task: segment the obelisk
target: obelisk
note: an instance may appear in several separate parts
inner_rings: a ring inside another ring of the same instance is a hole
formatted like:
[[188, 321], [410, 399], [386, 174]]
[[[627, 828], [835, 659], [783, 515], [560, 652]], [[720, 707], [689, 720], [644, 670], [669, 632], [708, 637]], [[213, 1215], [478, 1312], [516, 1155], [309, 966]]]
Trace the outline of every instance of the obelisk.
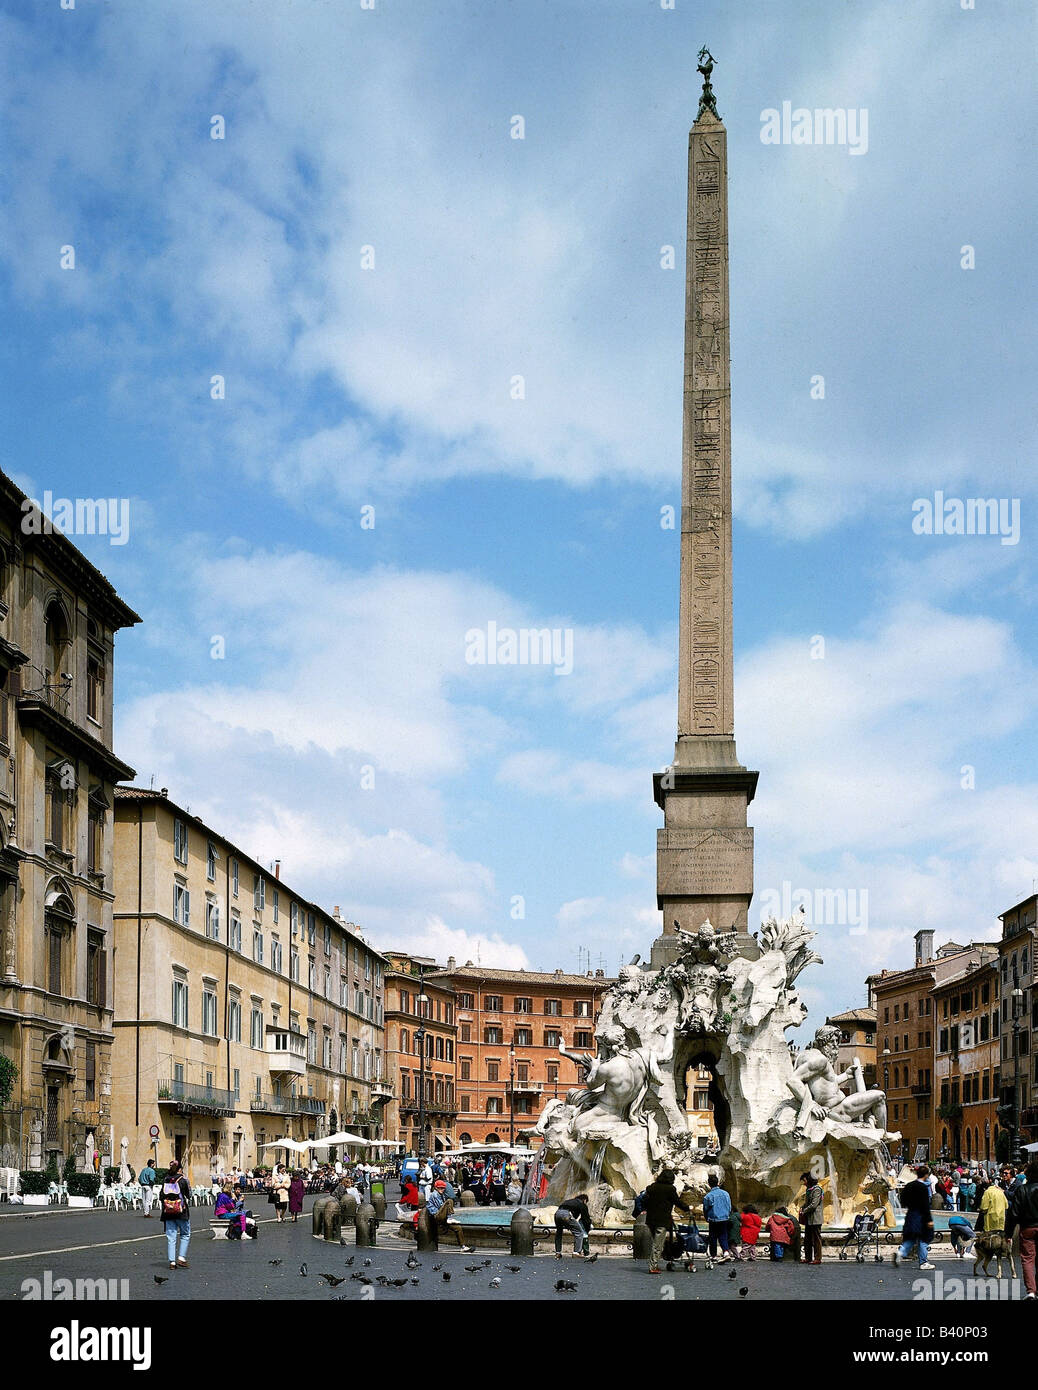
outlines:
[[747, 808], [754, 795], [758, 775], [739, 764], [734, 735], [732, 626], [731, 425], [729, 331], [727, 156], [726, 130], [718, 114], [710, 77], [714, 62], [705, 48], [699, 55], [704, 84], [698, 112], [689, 137], [684, 366], [677, 743], [672, 766], [654, 776], [655, 799], [664, 812], [664, 828], [657, 832], [657, 901], [663, 913], [663, 936], [653, 949], [658, 964], [669, 955], [667, 938], [680, 928], [695, 931], [708, 919], [717, 931], [737, 931], [743, 951], [754, 953], [754, 942], [748, 931], [748, 910], [753, 890], [753, 830], [747, 826]]

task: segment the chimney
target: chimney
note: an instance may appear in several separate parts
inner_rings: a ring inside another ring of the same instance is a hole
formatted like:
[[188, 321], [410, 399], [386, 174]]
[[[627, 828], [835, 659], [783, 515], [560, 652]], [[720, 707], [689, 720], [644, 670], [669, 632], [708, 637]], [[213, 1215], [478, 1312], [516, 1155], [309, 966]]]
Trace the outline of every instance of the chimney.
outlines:
[[160, 790], [160, 795], [164, 798], [168, 797], [168, 788], [162, 787]]
[[446, 969], [449, 971], [453, 971], [456, 967], [456, 958], [451, 954], [447, 959]]
[[915, 934], [915, 966], [921, 966], [933, 960], [933, 945], [935, 932], [931, 929], [922, 929]]
[[280, 859], [274, 860], [274, 872], [276, 880], [280, 881], [280, 871], [281, 863]]

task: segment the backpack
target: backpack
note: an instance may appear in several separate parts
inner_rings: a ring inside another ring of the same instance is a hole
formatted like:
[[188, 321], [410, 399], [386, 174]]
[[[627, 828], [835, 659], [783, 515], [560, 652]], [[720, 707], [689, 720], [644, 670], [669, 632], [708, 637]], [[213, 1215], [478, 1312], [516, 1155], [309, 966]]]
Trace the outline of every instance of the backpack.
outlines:
[[180, 1219], [185, 1214], [185, 1200], [179, 1179], [164, 1182], [161, 1191], [161, 1214], [163, 1218]]

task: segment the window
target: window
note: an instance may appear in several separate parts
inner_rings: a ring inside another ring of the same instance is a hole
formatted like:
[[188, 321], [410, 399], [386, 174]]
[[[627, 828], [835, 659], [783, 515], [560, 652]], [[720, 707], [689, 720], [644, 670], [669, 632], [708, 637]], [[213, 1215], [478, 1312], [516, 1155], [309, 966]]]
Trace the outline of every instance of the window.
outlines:
[[500, 1115], [504, 1113], [503, 1100], [501, 1097], [488, 1097], [486, 1104], [486, 1113], [489, 1115]]
[[206, 903], [205, 933], [208, 938], [217, 942], [220, 938], [220, 922], [219, 903], [209, 898]]
[[250, 1033], [250, 1043], [252, 1048], [262, 1050], [264, 1045], [264, 1027], [262, 1010], [254, 1004], [251, 1010]]
[[102, 789], [99, 785], [91, 790], [88, 800], [88, 823], [87, 862], [88, 872], [101, 873], [104, 869], [104, 838], [105, 818], [108, 805]]
[[322, 1065], [327, 1069], [331, 1069], [331, 1038], [330, 1034], [326, 1033], [323, 1038]]
[[546, 1030], [544, 1034], [544, 1046], [557, 1049], [561, 1041], [561, 1033], [557, 1030]]
[[488, 1059], [486, 1063], [487, 1079], [489, 1081], [495, 1082], [499, 1080], [499, 1061]]
[[316, 924], [314, 912], [310, 911], [307, 914], [307, 934], [308, 944], [312, 946], [315, 944], [316, 936]]
[[69, 847], [68, 820], [69, 799], [76, 786], [75, 769], [67, 759], [57, 759], [49, 764], [46, 778], [47, 796], [47, 840], [52, 847], [62, 851]]
[[214, 989], [208, 985], [203, 988], [202, 1001], [202, 1032], [215, 1037], [217, 1033], [217, 997]]
[[497, 1026], [487, 1026], [484, 1030], [484, 1043], [490, 1045], [501, 1045], [503, 1041], [503, 1031], [501, 1027]]
[[281, 942], [275, 936], [271, 942], [271, 950], [270, 957], [271, 969], [280, 974], [283, 969], [283, 950]]
[[190, 922], [190, 893], [184, 885], [178, 882], [174, 884], [174, 894], [173, 915], [176, 922], [184, 926], [188, 926]]
[[235, 1100], [240, 1099], [240, 1070], [236, 1067], [233, 1071], [233, 1095]]
[[474, 1009], [474, 998], [473, 994], [463, 992], [458, 995], [457, 1002], [459, 1009], [470, 1010]]
[[206, 864], [207, 880], [211, 882], [215, 881], [216, 873], [217, 853], [213, 844], [210, 840], [207, 844], [207, 853]]
[[273, 920], [275, 924], [279, 922], [279, 889], [272, 889], [272, 904]]
[[228, 1039], [233, 1042], [241, 1042], [242, 1007], [239, 997], [233, 996], [229, 1000], [228, 1013]]
[[503, 1002], [502, 996], [494, 995], [484, 995], [483, 1006], [486, 1011], [495, 1012], [502, 1012]]
[[254, 908], [257, 912], [263, 910], [265, 906], [265, 880], [261, 874], [257, 873], [254, 876]]
[[229, 943], [232, 949], [240, 953], [242, 950], [242, 929], [240, 917], [236, 913], [232, 913], [230, 925], [230, 934]]
[[574, 1041], [577, 1048], [590, 1048], [592, 1045], [592, 1034], [588, 1031], [576, 1031]]
[[315, 991], [315, 977], [316, 963], [314, 957], [310, 956], [308, 959], [308, 988], [311, 993]]
[[295, 903], [290, 903], [290, 916], [291, 932], [293, 936], [297, 936], [299, 927], [298, 915], [299, 913], [298, 905]]
[[466, 1081], [471, 1080], [471, 1059], [465, 1058], [460, 1060], [460, 1079]]
[[562, 1001], [558, 999], [546, 999], [544, 1002], [544, 1014], [551, 1016], [562, 1016]]
[[253, 958], [256, 963], [262, 964], [264, 957], [264, 944], [262, 932], [254, 930], [253, 937]]
[[87, 1042], [86, 1047], [85, 1090], [85, 1100], [90, 1101], [96, 1100], [96, 1045], [92, 1042]]
[[88, 717], [97, 723], [101, 723], [103, 718], [105, 674], [103, 657], [99, 657], [92, 653], [88, 656], [87, 669], [87, 711]]
[[100, 931], [88, 930], [87, 937], [87, 1003], [104, 1008], [107, 1003], [107, 987], [106, 976], [107, 959], [104, 947], [105, 937]]
[[576, 1000], [574, 1003], [574, 1017], [587, 1018], [591, 1017], [591, 1002], [588, 1000]]
[[518, 1013], [527, 1014], [532, 1013], [532, 999], [527, 997], [516, 997], [514, 1000], [514, 1005], [513, 1012]]
[[232, 859], [231, 864], [231, 873], [232, 895], [237, 898], [239, 894], [239, 865], [237, 859]]
[[61, 994], [62, 962], [62, 931], [55, 925], [51, 925], [48, 930], [48, 989], [51, 994]]
[[459, 1025], [459, 1040], [464, 1043], [471, 1042], [471, 1024], [464, 1022]]
[[530, 1028], [523, 1027], [515, 1029], [514, 1040], [514, 1045], [518, 1047], [529, 1047], [533, 1045], [533, 1030]]
[[331, 951], [331, 925], [325, 922], [324, 929], [324, 951], [326, 955], [330, 955]]
[[188, 1009], [189, 1001], [187, 979], [181, 976], [175, 976], [172, 985], [172, 1016], [173, 1026], [186, 1029], [188, 1025]]
[[174, 819], [174, 859], [181, 864], [188, 864], [188, 840], [186, 823], [179, 819]]
[[317, 1056], [317, 1040], [315, 1026], [311, 1023], [308, 1028], [307, 1041], [307, 1061], [312, 1064], [316, 1064]]

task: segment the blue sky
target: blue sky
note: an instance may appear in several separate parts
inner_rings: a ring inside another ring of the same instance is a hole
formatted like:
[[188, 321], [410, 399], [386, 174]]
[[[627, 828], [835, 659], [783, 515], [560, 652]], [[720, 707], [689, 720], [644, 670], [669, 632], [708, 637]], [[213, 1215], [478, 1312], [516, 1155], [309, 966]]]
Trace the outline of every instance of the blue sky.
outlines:
[[[719, 107], [729, 132], [737, 736], [742, 760], [762, 773], [755, 803], [757, 902], [790, 888], [868, 896], [867, 923], [820, 922], [821, 969], [802, 982], [814, 1015], [861, 1002], [868, 970], [908, 962], [914, 930], [981, 939], [1038, 878], [1034, 573], [1033, 87], [1034, 9], [1026, 2], [674, 4], [645, 0], [467, 4], [337, 0], [0, 3], [2, 467], [33, 495], [130, 497], [130, 543], [76, 538], [145, 620], [117, 646], [117, 749], [128, 761], [316, 899], [343, 907], [380, 944], [535, 967], [617, 966], [655, 936], [653, 772], [671, 757], [676, 713], [677, 538], [658, 522], [679, 491], [686, 141], [698, 100], [697, 48], [711, 45]], [[488, 623], [573, 629], [574, 672], [466, 665], [463, 634]], [[1020, 499], [1020, 541], [913, 534], [912, 501], [934, 495]], [[869, 111], [868, 151], [761, 143], [761, 113], [783, 103]]]

